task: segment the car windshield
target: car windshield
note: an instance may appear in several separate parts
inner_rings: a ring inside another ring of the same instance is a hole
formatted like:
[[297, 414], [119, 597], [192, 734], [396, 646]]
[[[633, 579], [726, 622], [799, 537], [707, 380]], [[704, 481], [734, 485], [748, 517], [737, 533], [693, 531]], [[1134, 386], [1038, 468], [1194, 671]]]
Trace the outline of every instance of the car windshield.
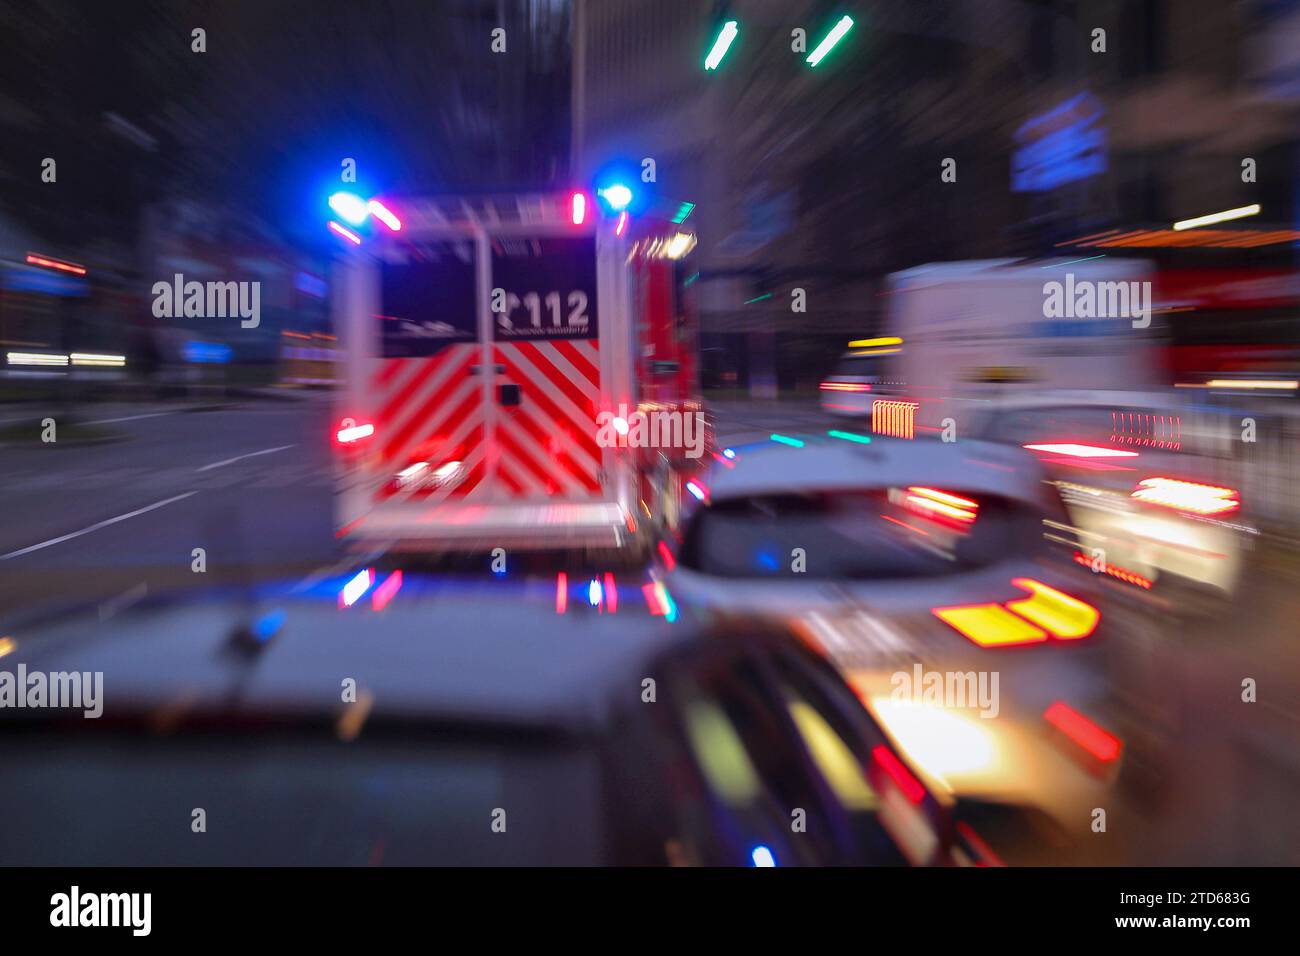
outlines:
[[919, 486], [903, 488], [775, 494], [722, 500], [699, 512], [687, 532], [681, 554], [682, 565], [705, 573], [729, 577], [790, 577], [826, 579], [902, 579], [943, 575], [982, 567], [1015, 549], [1032, 549], [1040, 539], [1040, 515], [1029, 505], [1000, 497]]

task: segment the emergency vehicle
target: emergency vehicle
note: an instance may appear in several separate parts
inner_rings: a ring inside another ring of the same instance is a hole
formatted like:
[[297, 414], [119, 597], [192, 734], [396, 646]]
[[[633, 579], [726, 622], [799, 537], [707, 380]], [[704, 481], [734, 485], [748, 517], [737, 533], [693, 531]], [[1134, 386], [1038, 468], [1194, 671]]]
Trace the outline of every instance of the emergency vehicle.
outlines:
[[680, 224], [604, 209], [592, 193], [425, 197], [370, 202], [365, 228], [329, 227], [348, 240], [335, 268], [333, 309], [342, 360], [333, 431], [337, 465], [336, 534], [347, 548], [435, 551], [492, 549], [645, 549], [674, 527], [685, 482], [710, 456], [688, 457], [685, 449], [620, 447], [600, 439], [599, 416], [625, 408], [704, 415], [697, 387], [695, 312], [685, 277], [695, 236]]

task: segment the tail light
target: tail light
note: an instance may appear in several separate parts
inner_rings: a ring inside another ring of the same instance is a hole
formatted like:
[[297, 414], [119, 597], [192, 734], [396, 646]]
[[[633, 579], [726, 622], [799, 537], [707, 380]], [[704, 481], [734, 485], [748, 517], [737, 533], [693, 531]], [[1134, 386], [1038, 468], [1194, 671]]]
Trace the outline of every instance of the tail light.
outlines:
[[826, 391], [836, 391], [861, 393], [871, 391], [871, 385], [866, 383], [823, 382], [820, 385], [820, 389]]
[[1238, 510], [1241, 504], [1238, 491], [1232, 488], [1200, 484], [1161, 477], [1143, 479], [1131, 494], [1132, 498], [1146, 503], [1200, 515], [1212, 515], [1225, 514]]
[[1123, 745], [1120, 740], [1084, 716], [1060, 701], [1055, 701], [1044, 713], [1044, 719], [1099, 762], [1108, 763], [1118, 759]]
[[1045, 642], [1049, 637], [1065, 641], [1081, 639], [1092, 635], [1100, 620], [1100, 612], [1089, 604], [1033, 579], [1016, 578], [1010, 583], [1031, 593], [1029, 597], [1006, 602], [1002, 604], [990, 603], [934, 608], [931, 613], [980, 647], [996, 647]]
[[946, 492], [927, 487], [913, 486], [907, 488], [905, 501], [908, 508], [931, 518], [945, 519], [959, 525], [968, 525], [976, 520], [979, 505], [975, 501]]

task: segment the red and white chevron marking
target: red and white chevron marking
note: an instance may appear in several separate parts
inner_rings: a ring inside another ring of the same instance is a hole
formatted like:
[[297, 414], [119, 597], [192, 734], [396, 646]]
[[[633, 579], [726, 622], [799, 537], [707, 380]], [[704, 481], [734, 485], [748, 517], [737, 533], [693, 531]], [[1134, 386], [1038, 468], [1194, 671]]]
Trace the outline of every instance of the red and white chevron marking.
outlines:
[[487, 451], [483, 443], [484, 419], [481, 377], [470, 374], [470, 368], [481, 361], [481, 349], [475, 342], [449, 346], [436, 356], [382, 360], [371, 380], [372, 392], [379, 397], [377, 465], [387, 475], [394, 475], [417, 462], [427, 462], [434, 468], [451, 461], [461, 461], [461, 468], [440, 485], [414, 484], [407, 488], [384, 487], [379, 496], [388, 499], [418, 498], [423, 501], [451, 497], [462, 498], [486, 491]]
[[600, 495], [601, 451], [596, 440], [596, 412], [600, 395], [599, 349], [596, 340], [559, 340], [553, 341], [496, 343], [493, 360], [504, 368], [504, 375], [497, 374], [496, 382], [520, 386], [521, 402], [516, 406], [499, 406], [496, 427], [496, 471], [504, 492], [515, 498], [590, 498]]

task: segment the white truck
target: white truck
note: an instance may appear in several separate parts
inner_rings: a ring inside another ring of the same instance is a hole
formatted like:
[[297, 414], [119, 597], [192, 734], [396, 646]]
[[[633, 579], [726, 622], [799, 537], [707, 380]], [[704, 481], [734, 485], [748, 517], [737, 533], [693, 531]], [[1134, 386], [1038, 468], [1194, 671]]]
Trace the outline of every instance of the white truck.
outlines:
[[985, 260], [927, 264], [889, 276], [889, 331], [898, 341], [897, 351], [882, 360], [894, 385], [872, 403], [877, 427], [889, 433], [909, 427], [920, 433], [940, 431], [946, 417], [959, 422], [970, 405], [1005, 399], [1025, 390], [1107, 388], [1138, 390], [1154, 386], [1160, 379], [1160, 360], [1154, 337], [1159, 324], [1151, 319], [1151, 274], [1147, 263], [1138, 260], [1098, 259], [1087, 261]]

